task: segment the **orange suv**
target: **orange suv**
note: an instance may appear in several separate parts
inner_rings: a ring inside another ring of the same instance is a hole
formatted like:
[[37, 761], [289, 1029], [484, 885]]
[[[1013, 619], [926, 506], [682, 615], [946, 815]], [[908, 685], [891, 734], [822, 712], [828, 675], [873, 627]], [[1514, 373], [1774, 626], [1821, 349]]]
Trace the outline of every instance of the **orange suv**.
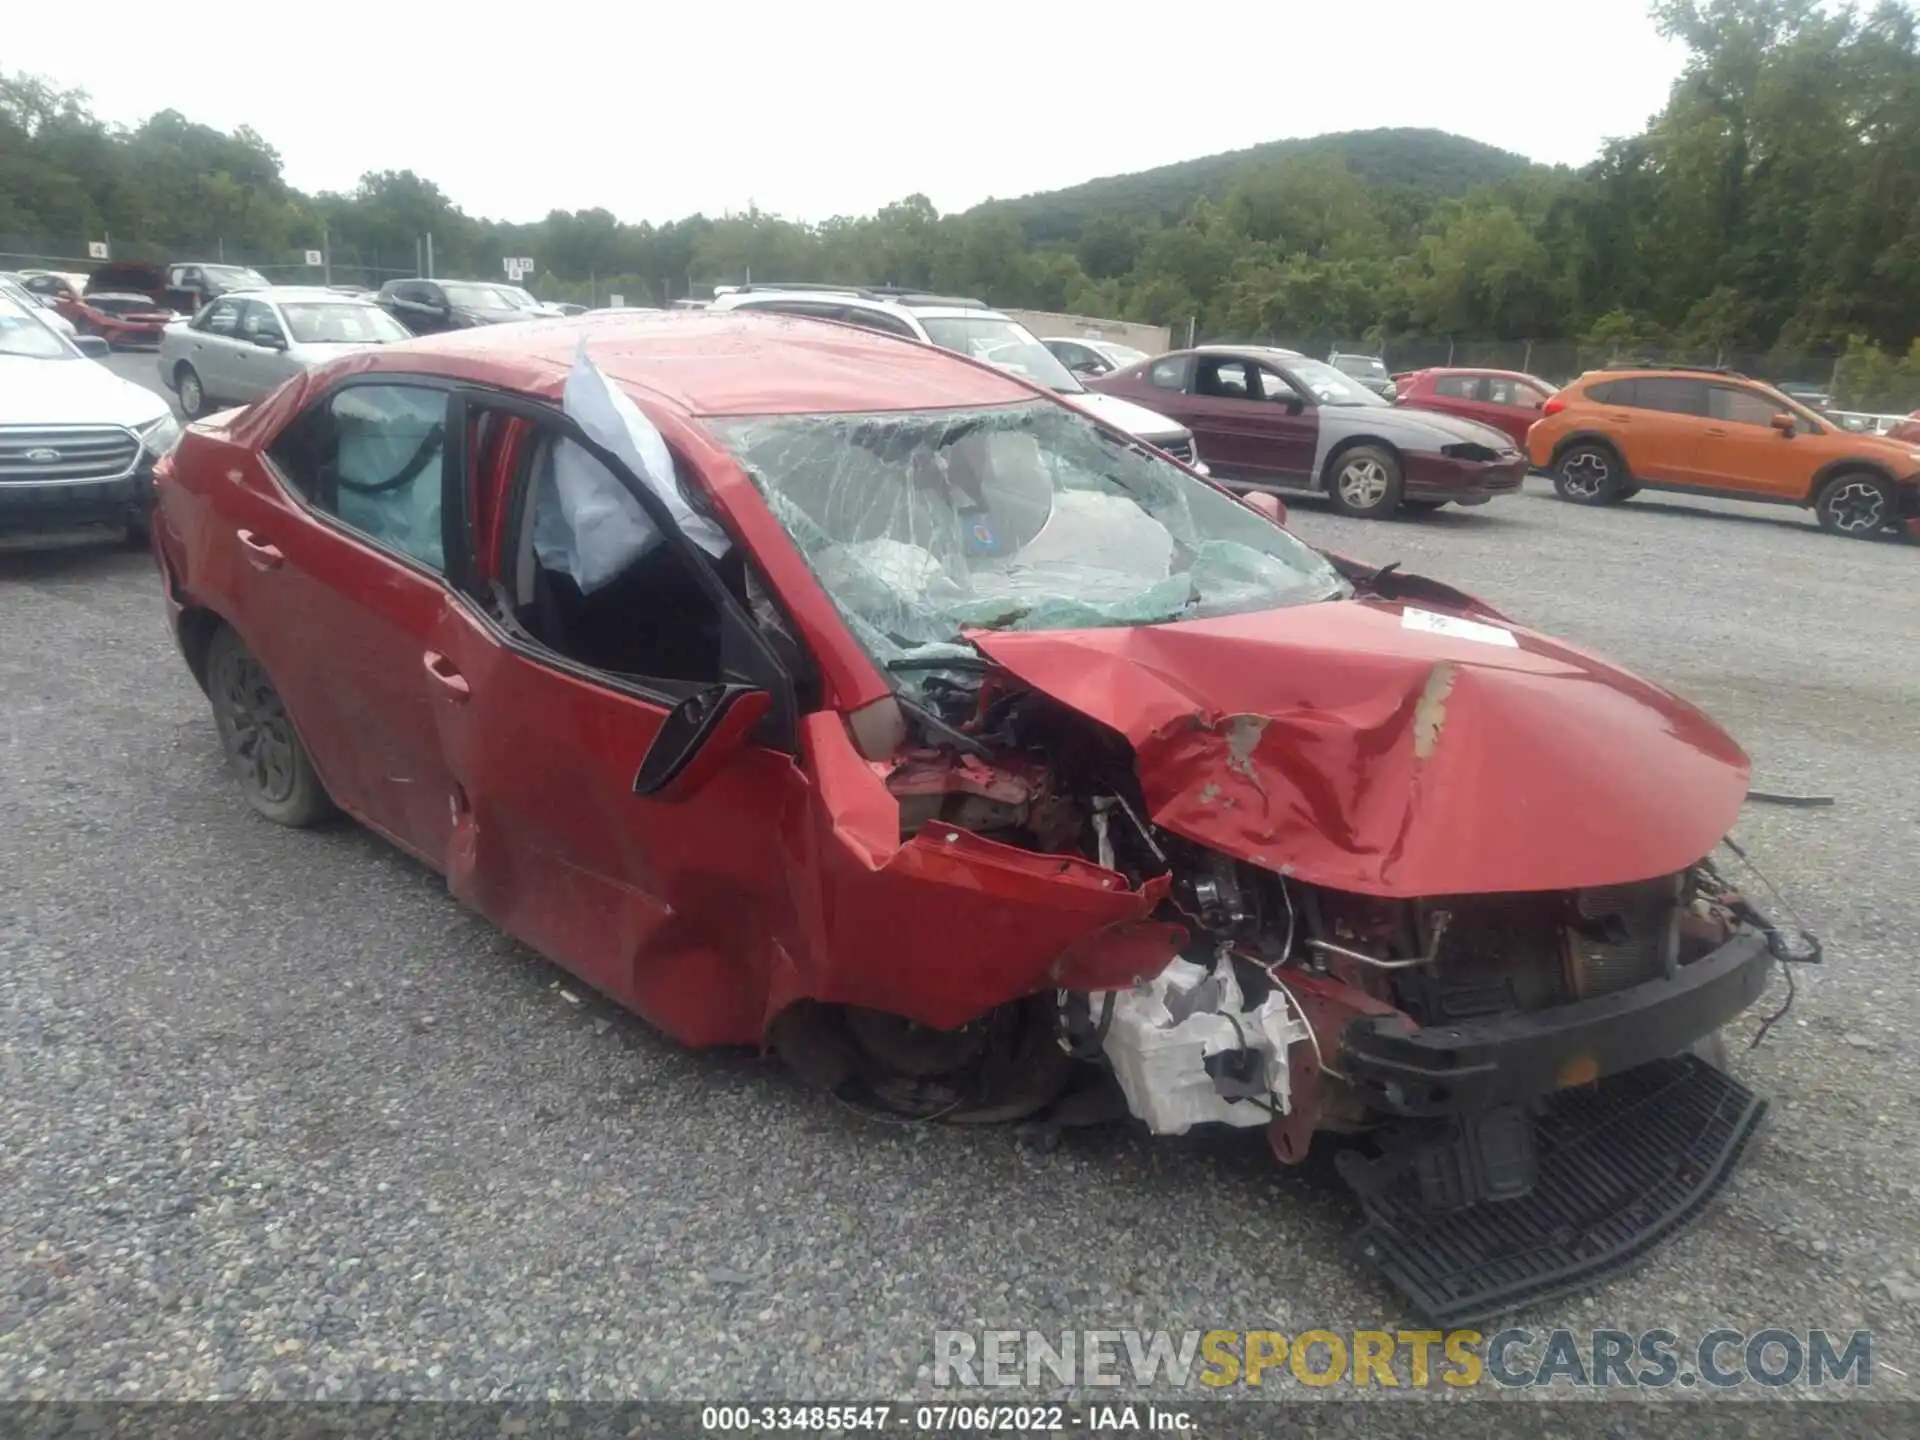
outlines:
[[1669, 369], [1591, 371], [1547, 400], [1526, 438], [1531, 464], [1550, 475], [1561, 498], [1581, 505], [1613, 504], [1647, 488], [1813, 507], [1823, 529], [1865, 539], [1895, 528], [1920, 541], [1920, 448], [1910, 442], [1850, 432], [1766, 385], [1731, 372]]

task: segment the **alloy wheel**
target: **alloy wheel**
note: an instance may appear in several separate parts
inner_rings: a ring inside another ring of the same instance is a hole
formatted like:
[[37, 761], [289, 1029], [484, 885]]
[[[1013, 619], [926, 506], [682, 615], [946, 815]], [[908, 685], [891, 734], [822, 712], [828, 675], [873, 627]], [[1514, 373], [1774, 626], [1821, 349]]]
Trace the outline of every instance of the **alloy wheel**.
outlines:
[[250, 655], [236, 650], [225, 657], [215, 680], [216, 715], [223, 744], [243, 784], [268, 803], [278, 804], [290, 799], [296, 783], [295, 740], [291, 722], [263, 667]]
[[1569, 493], [1582, 499], [1594, 499], [1601, 495], [1611, 477], [1611, 468], [1605, 457], [1596, 451], [1586, 450], [1571, 456], [1561, 467], [1560, 476], [1564, 489]]
[[1880, 486], [1868, 480], [1854, 480], [1845, 483], [1832, 493], [1826, 503], [1833, 529], [1843, 534], [1856, 535], [1878, 532], [1886, 523], [1886, 496]]
[[1391, 482], [1385, 467], [1377, 460], [1370, 457], [1363, 457], [1350, 462], [1342, 468], [1337, 484], [1340, 496], [1349, 506], [1357, 510], [1370, 510], [1379, 505], [1387, 496]]

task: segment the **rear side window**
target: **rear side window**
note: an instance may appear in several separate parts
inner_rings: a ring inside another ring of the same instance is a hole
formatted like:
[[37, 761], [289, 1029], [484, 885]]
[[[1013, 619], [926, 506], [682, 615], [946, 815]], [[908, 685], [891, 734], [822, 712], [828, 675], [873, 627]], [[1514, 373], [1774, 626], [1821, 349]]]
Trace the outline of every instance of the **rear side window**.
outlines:
[[440, 573], [445, 569], [442, 505], [447, 396], [441, 391], [418, 385], [351, 385], [316, 403], [289, 425], [269, 448], [269, 455], [286, 480], [314, 509], [333, 517], [372, 540]]
[[1438, 377], [1434, 383], [1435, 393], [1441, 396], [1470, 400], [1479, 400], [1480, 377], [1454, 375]]
[[1630, 380], [1617, 380], [1588, 386], [1585, 393], [1588, 399], [1597, 404], [1631, 406], [1633, 402], [1635, 381]]
[[841, 317], [848, 323], [880, 333], [903, 338], [918, 339], [910, 325], [895, 316], [884, 312], [848, 306]]
[[1649, 378], [1640, 378], [1635, 382], [1634, 397], [1630, 403], [1636, 408], [1677, 414], [1706, 416], [1706, 385], [1702, 381], [1673, 378]]
[[1168, 357], [1157, 361], [1149, 368], [1148, 379], [1153, 386], [1172, 391], [1185, 390], [1188, 371], [1188, 361], [1181, 357]]

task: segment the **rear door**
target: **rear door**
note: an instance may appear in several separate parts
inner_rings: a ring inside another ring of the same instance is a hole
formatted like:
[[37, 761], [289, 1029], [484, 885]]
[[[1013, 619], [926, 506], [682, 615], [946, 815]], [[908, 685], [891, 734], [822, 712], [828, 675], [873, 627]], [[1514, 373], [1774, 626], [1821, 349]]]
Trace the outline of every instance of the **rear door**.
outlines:
[[1605, 429], [1621, 447], [1632, 475], [1639, 480], [1671, 484], [1693, 484], [1696, 455], [1707, 418], [1707, 384], [1702, 380], [1686, 377], [1643, 376], [1636, 379], [1609, 383], [1603, 389], [1609, 400], [1602, 408]]
[[244, 639], [271, 674], [332, 796], [350, 811], [437, 868], [445, 868], [456, 791], [444, 761], [422, 659], [447, 600], [449, 546], [445, 430], [448, 390], [433, 380], [384, 374], [347, 381], [307, 406], [269, 444], [265, 463], [276, 483], [258, 490], [233, 485], [222, 497], [222, 524], [209, 543], [232, 547], [240, 562], [222, 569], [238, 576], [235, 612]]
[[[804, 954], [795, 905], [810, 883], [807, 854], [786, 849], [806, 814], [807, 786], [793, 763], [793, 689], [739, 603], [746, 562], [733, 550], [716, 562], [680, 535], [661, 501], [604, 451], [575, 449], [565, 459], [571, 481], [611, 504], [617, 490], [644, 502], [627, 533], [646, 537], [615, 563], [588, 556], [558, 508], [556, 465], [584, 437], [556, 411], [533, 402], [469, 393], [455, 433], [472, 434], [479, 415], [514, 438], [471, 462], [471, 492], [500, 516], [476, 528], [502, 537], [496, 554], [482, 557], [459, 602], [443, 610], [413, 665], [427, 687], [445, 762], [458, 787], [449, 888], [498, 925], [689, 1044], [758, 1042], [770, 980]], [[690, 792], [664, 797], [636, 794], [636, 773], [675, 706], [724, 682], [753, 686], [773, 697], [761, 724]]]

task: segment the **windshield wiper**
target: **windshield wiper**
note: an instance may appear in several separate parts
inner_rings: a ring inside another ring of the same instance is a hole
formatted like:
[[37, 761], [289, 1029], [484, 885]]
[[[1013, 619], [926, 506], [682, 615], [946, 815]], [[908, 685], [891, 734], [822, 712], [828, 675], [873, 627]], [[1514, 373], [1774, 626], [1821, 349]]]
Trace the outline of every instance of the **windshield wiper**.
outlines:
[[995, 668], [993, 662], [985, 657], [976, 655], [944, 656], [906, 656], [884, 662], [885, 668], [892, 673], [947, 669], [985, 671]]

